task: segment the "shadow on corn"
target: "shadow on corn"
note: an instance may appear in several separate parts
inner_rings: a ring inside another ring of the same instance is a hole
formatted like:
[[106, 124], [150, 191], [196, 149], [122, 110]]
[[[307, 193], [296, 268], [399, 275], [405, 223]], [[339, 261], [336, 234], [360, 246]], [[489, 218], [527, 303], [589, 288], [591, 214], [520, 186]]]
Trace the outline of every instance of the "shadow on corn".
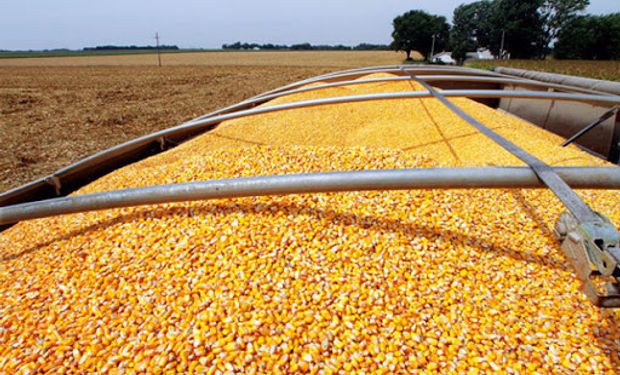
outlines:
[[223, 216], [235, 213], [242, 213], [275, 216], [279, 211], [291, 215], [303, 215], [310, 216], [320, 219], [328, 219], [331, 225], [354, 226], [366, 230], [372, 229], [382, 232], [392, 232], [410, 235], [415, 234], [424, 236], [431, 240], [442, 238], [451, 242], [465, 244], [481, 252], [490, 252], [500, 256], [509, 257], [521, 262], [531, 262], [562, 271], [570, 271], [566, 262], [551, 256], [543, 256], [535, 253], [513, 249], [507, 247], [482, 238], [474, 234], [467, 234], [448, 228], [407, 223], [400, 220], [370, 215], [364, 215], [319, 208], [287, 202], [272, 202], [268, 203], [229, 201], [198, 206], [182, 205], [172, 207], [140, 208], [129, 214], [120, 215], [110, 219], [97, 222], [33, 246], [18, 253], [7, 255], [0, 259], [3, 263], [34, 252], [58, 241], [63, 241], [98, 230], [104, 230], [108, 227], [136, 222], [144, 218], [148, 214], [149, 219], [163, 219], [177, 217], [185, 217], [197, 215], [210, 215]]
[[207, 134], [218, 138], [220, 138], [245, 143], [254, 145], [263, 146], [268, 145], [265, 143], [263, 143], [246, 139], [244, 139], [228, 135], [226, 135], [218, 133], [209, 133]]
[[532, 220], [545, 235], [553, 237], [554, 236], [553, 232], [546, 222], [543, 217], [539, 215], [534, 207], [532, 207], [527, 198], [522, 192], [521, 190], [512, 190], [511, 194], [515, 200], [519, 205], [526, 216]]

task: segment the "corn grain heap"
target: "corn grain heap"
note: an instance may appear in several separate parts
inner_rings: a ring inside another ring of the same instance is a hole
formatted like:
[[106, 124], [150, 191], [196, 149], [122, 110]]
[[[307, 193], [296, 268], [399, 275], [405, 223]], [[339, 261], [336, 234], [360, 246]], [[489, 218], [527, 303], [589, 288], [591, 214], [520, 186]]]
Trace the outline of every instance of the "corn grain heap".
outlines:
[[[247, 198], [126, 208], [26, 221], [0, 234], [0, 368], [4, 372], [92, 372], [325, 373], [373, 372], [510, 373], [617, 373], [620, 369], [620, 312], [593, 307], [580, 292], [580, 283], [549, 230], [563, 208], [550, 192], [543, 190], [436, 190], [424, 191], [362, 192]], [[315, 107], [254, 116], [222, 123], [218, 128], [167, 152], [116, 171], [79, 190], [77, 194], [159, 184], [231, 177], [342, 170], [523, 164], [432, 99], [405, 99]], [[453, 99], [455, 103], [510, 140], [552, 165], [605, 165], [574, 147], [560, 149], [561, 138], [467, 99]], [[413, 83], [365, 84], [306, 92], [277, 99], [265, 105], [315, 98], [376, 92], [421, 89]], [[620, 193], [582, 190], [578, 193], [593, 207], [620, 224]]]

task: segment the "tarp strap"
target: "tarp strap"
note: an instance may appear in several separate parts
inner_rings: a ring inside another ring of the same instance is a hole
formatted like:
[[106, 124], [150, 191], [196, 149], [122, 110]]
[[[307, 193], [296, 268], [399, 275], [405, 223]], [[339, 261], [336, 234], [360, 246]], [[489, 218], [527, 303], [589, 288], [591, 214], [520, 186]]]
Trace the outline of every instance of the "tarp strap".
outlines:
[[413, 80], [421, 85], [430, 92], [432, 96], [438, 100], [455, 114], [512, 154], [527, 164], [544, 184], [553, 192], [580, 223], [593, 223], [601, 221], [600, 217], [588, 206], [550, 166], [497, 133], [473, 117], [451, 102], [440, 92], [436, 90], [423, 80], [417, 78], [413, 73], [403, 70], [406, 74], [410, 75]]

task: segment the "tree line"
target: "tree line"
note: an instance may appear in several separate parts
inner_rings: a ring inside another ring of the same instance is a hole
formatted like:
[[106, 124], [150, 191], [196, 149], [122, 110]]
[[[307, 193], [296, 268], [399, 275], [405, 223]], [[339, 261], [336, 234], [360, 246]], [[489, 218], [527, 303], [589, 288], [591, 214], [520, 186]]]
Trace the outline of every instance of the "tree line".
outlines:
[[221, 49], [230, 50], [253, 50], [257, 49], [264, 50], [390, 50], [390, 45], [362, 43], [355, 46], [348, 46], [340, 44], [336, 45], [327, 45], [325, 44], [315, 45], [308, 43], [304, 43], [289, 45], [281, 45], [269, 43], [264, 44], [235, 42], [231, 44], [223, 44]]
[[155, 46], [138, 46], [134, 45], [128, 46], [104, 45], [105, 46], [87, 47], [83, 48], [83, 51], [97, 51], [120, 50], [155, 50], [158, 48], [161, 50], [179, 50], [179, 47], [175, 45], [160, 45], [159, 47]]
[[429, 14], [420, 10], [412, 10], [393, 19], [392, 49], [406, 52], [408, 60], [413, 50], [419, 51], [426, 58], [431, 51], [451, 50], [453, 58], [461, 62], [465, 59], [466, 53], [481, 48], [488, 48], [495, 56], [527, 59], [536, 58], [545, 59], [551, 52], [557, 59], [620, 59], [620, 13], [599, 16], [583, 14], [590, 0], [484, 0], [458, 6], [453, 13], [452, 25], [449, 25], [445, 17]]

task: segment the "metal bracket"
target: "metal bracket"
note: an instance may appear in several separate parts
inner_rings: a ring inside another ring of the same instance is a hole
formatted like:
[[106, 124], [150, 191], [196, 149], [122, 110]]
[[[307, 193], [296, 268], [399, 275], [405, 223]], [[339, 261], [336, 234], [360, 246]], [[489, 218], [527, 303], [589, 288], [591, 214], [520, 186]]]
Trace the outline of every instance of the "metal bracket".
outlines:
[[601, 220], [595, 222], [579, 223], [572, 214], [567, 211], [561, 214], [555, 226], [554, 231], [556, 235], [561, 241], [561, 247], [566, 256], [570, 259], [584, 285], [584, 291], [588, 299], [598, 307], [620, 307], [620, 234], [608, 218], [601, 214], [597, 213]]
[[615, 115], [615, 114], [619, 107], [617, 106], [607, 111], [596, 120], [579, 131], [561, 144], [562, 147], [565, 147], [569, 145], [585, 134], [587, 133], [605, 121]]

